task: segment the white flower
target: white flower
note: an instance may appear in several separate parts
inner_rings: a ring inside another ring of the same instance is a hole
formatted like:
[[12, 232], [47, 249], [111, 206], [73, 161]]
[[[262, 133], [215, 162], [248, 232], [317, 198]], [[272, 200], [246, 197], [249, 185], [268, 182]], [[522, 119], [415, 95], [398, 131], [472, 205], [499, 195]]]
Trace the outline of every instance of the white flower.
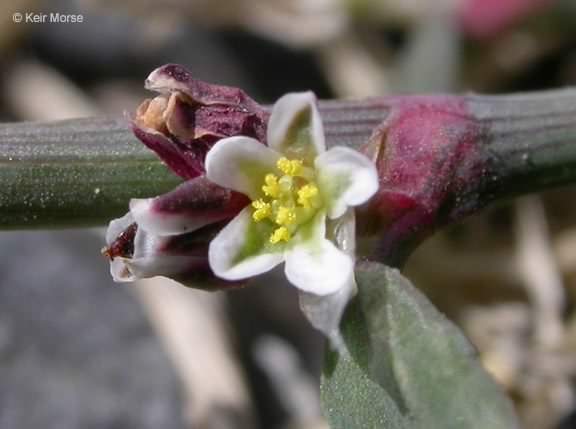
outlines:
[[377, 191], [378, 181], [375, 165], [365, 156], [347, 147], [335, 147], [326, 151], [322, 124], [314, 95], [310, 92], [285, 95], [274, 105], [267, 129], [267, 146], [252, 138], [241, 136], [225, 138], [214, 145], [206, 157], [206, 177], [217, 185], [245, 194], [253, 201], [221, 230], [209, 245], [209, 265], [217, 276], [227, 280], [240, 280], [261, 274], [284, 262], [286, 278], [301, 291], [301, 307], [313, 325], [335, 340], [338, 335], [338, 324], [347, 302], [355, 291], [354, 273], [355, 223], [353, 207], [364, 203]]

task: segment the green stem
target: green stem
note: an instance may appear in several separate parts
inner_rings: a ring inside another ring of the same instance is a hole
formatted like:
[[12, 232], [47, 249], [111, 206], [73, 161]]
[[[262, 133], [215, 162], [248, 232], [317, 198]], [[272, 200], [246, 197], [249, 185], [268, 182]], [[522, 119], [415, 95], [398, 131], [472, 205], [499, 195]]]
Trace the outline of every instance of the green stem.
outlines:
[[95, 118], [43, 123], [24, 123], [4, 124], [0, 126], [0, 228], [6, 229], [87, 226], [104, 224], [108, 220], [125, 212], [129, 198], [157, 195], [172, 188], [178, 183], [178, 178], [166, 169], [157, 158], [132, 136], [125, 121]]
[[496, 169], [498, 173], [494, 198], [502, 199], [528, 193], [538, 192], [553, 187], [576, 182], [576, 89], [567, 89], [530, 94], [509, 96], [475, 96], [468, 99], [471, 110], [475, 117], [483, 122], [489, 131], [484, 143], [498, 165]]
[[[105, 225], [110, 219], [125, 214], [129, 198], [156, 196], [171, 189], [180, 181], [160, 161], [133, 136], [126, 121], [117, 119], [90, 118], [46, 123], [16, 123], [0, 124], [0, 229], [49, 228]], [[483, 123], [487, 132], [480, 144], [484, 144], [498, 165], [498, 175], [484, 198], [492, 200], [532, 192], [576, 181], [576, 90], [571, 89], [514, 96], [464, 96], [473, 117]], [[359, 148], [367, 142], [374, 131], [386, 118], [397, 98], [384, 97], [360, 101], [323, 101], [320, 106], [329, 146], [342, 145]]]
[[[174, 175], [159, 161], [157, 157], [135, 138], [126, 120], [99, 118], [89, 118], [45, 123], [28, 122], [0, 124], [0, 229], [62, 228], [67, 227], [104, 225], [111, 219], [125, 214], [130, 198], [155, 196], [173, 189], [180, 179]], [[325, 102], [323, 108], [327, 134], [333, 143], [358, 147], [370, 137], [372, 131], [384, 117], [387, 109], [380, 103], [338, 102]]]

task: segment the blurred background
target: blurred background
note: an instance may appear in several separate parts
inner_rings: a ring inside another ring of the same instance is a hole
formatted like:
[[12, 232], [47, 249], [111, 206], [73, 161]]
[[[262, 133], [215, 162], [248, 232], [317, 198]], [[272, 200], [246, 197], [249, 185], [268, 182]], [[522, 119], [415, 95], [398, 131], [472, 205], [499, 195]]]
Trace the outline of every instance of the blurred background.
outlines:
[[[271, 103], [285, 92], [312, 89], [321, 98], [359, 97], [412, 92], [465, 92], [500, 93], [576, 85], [576, 1], [572, 0], [97, 0], [2, 0], [0, 7], [0, 121], [49, 120], [98, 115], [119, 116], [134, 109], [145, 96], [143, 81], [152, 69], [167, 62], [183, 63], [198, 79], [240, 87], [261, 103]], [[270, 275], [252, 288], [226, 294], [191, 291], [162, 278], [117, 286], [110, 281], [107, 261], [98, 253], [104, 242], [102, 229], [0, 233], [0, 429], [129, 429], [134, 428], [199, 429], [327, 429], [319, 409], [318, 381], [322, 360], [322, 339], [300, 316], [293, 288], [266, 286], [281, 281]], [[461, 326], [478, 349], [486, 367], [513, 398], [523, 424], [527, 429], [576, 428], [576, 201], [573, 187], [499, 204], [427, 241], [410, 260], [406, 273], [440, 309]], [[78, 14], [82, 23], [14, 23], [14, 14], [31, 12]]]

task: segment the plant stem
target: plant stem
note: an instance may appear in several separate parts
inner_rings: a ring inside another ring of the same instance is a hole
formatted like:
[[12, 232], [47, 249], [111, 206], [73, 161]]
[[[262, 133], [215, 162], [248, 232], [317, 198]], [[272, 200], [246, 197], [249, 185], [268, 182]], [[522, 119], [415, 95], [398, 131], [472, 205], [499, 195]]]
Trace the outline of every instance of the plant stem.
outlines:
[[153, 154], [135, 140], [124, 121], [95, 118], [43, 123], [24, 123], [4, 124], [0, 126], [0, 227], [4, 229], [88, 226], [103, 224], [109, 219], [125, 212], [129, 198], [156, 195], [170, 189], [178, 183], [178, 179], [161, 164]]
[[[161, 163], [156, 156], [135, 138], [126, 120], [99, 118], [87, 118], [45, 123], [26, 122], [0, 124], [0, 229], [56, 228], [104, 225], [111, 219], [126, 213], [129, 198], [156, 196], [173, 189], [180, 180]], [[338, 102], [327, 102], [324, 109], [327, 135], [334, 143], [357, 147], [369, 138], [373, 128], [377, 126], [385, 115], [386, 109], [381, 103]]]
[[489, 131], [484, 142], [495, 163], [498, 175], [492, 197], [499, 199], [537, 192], [553, 187], [576, 182], [576, 89], [567, 89], [522, 95], [504, 96], [476, 96], [468, 98], [470, 109], [477, 119], [483, 122]]
[[[102, 225], [125, 212], [130, 198], [155, 196], [172, 189], [179, 181], [158, 159], [133, 136], [125, 119], [88, 118], [46, 123], [0, 123], [0, 229], [73, 227]], [[576, 90], [569, 89], [513, 96], [462, 96], [473, 118], [481, 123], [486, 132], [480, 141], [496, 166], [496, 175], [481, 197], [487, 201], [533, 192], [576, 181]], [[329, 146], [344, 145], [355, 148], [363, 146], [386, 119], [398, 97], [384, 97], [358, 101], [329, 101], [320, 103], [320, 107]]]
[[518, 95], [492, 96], [431, 96], [391, 97], [387, 100], [391, 108], [390, 115], [371, 141], [369, 152], [374, 155], [380, 178], [380, 188], [366, 213], [367, 219], [359, 223], [359, 228], [368, 225], [367, 233], [376, 234], [379, 238], [377, 249], [372, 258], [393, 266], [401, 266], [419, 243], [440, 227], [453, 224], [483, 208], [492, 201], [534, 192], [576, 181], [576, 90], [569, 89]]

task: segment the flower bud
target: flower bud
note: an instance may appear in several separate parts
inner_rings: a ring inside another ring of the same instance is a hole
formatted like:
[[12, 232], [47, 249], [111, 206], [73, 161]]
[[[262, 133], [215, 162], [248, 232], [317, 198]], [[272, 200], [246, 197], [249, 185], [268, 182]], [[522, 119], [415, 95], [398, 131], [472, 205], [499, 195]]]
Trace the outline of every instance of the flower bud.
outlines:
[[130, 212], [123, 217], [112, 221], [107, 229], [106, 240], [107, 245], [102, 252], [111, 260], [110, 270], [114, 280], [120, 282], [128, 282], [136, 279], [163, 275], [190, 286], [207, 289], [238, 287], [238, 283], [224, 281], [215, 277], [208, 263], [208, 246], [210, 242], [228, 220], [236, 215], [248, 202], [244, 196], [213, 184], [201, 176], [184, 183], [169, 193], [151, 199], [133, 199], [130, 204]]

